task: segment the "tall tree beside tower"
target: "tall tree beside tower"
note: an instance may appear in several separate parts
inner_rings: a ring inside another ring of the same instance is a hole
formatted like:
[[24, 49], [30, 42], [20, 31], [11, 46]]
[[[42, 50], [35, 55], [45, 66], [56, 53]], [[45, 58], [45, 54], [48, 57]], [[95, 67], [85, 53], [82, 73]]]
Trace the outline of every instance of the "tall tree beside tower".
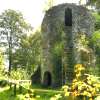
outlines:
[[19, 12], [9, 9], [7, 10], [5, 10], [0, 16], [0, 42], [3, 47], [6, 47], [6, 54], [8, 55], [9, 65], [9, 72], [11, 71], [12, 65], [12, 53], [15, 49], [16, 48], [20, 45], [20, 40], [21, 36], [31, 29], [33, 28], [28, 24], [26, 23], [24, 19], [22, 14]]

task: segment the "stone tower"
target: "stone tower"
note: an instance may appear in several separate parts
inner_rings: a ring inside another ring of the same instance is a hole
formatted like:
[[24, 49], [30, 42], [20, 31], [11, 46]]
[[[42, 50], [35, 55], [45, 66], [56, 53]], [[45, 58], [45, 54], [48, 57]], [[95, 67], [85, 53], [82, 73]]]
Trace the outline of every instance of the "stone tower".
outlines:
[[55, 86], [60, 86], [66, 82], [64, 81], [72, 81], [74, 75], [73, 71], [74, 67], [74, 64], [81, 63], [80, 57], [80, 53], [76, 50], [77, 42], [77, 38], [80, 34], [84, 34], [86, 37], [90, 37], [92, 33], [94, 28], [94, 24], [93, 19], [89, 11], [84, 7], [75, 5], [76, 4], [60, 4], [62, 5], [55, 6], [48, 10], [45, 15], [42, 24], [42, 56], [41, 75], [41, 83], [47, 86], [52, 86], [57, 87]]

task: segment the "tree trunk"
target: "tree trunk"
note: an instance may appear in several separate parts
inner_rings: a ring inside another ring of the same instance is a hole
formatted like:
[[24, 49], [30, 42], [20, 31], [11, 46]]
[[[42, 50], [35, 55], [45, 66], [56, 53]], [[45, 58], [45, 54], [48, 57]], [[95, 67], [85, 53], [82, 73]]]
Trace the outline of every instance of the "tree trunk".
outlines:
[[9, 41], [9, 73], [11, 71], [12, 63], [12, 36], [10, 34]]
[[11, 70], [11, 52], [9, 50], [9, 73]]

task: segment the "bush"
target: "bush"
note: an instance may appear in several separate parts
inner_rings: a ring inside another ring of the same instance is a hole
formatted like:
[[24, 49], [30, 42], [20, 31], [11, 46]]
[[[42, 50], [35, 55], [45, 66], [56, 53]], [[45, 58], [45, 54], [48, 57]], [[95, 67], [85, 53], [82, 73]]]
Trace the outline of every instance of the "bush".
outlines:
[[[62, 95], [59, 97], [63, 96], [61, 97], [64, 98], [70, 96], [70, 95], [74, 97], [80, 98], [82, 98], [78, 100], [83, 100], [84, 98], [88, 98], [88, 100], [95, 100], [93, 99], [97, 97], [97, 96], [100, 92], [100, 82], [99, 78], [93, 75], [85, 74], [85, 68], [82, 64], [78, 64], [75, 66], [75, 70], [74, 70], [76, 74], [76, 76], [71, 85], [71, 86], [64, 85], [62, 88], [64, 93], [64, 95]], [[59, 99], [54, 99], [54, 100], [58, 100]], [[98, 99], [94, 99], [96, 100], [98, 100]], [[55, 98], [55, 96], [53, 97]]]
[[10, 77], [9, 78], [17, 80], [23, 80], [30, 79], [30, 77], [25, 69], [19, 68], [16, 70], [12, 70], [10, 74]]
[[5, 80], [0, 80], [0, 87], [4, 87], [8, 85], [8, 82]]

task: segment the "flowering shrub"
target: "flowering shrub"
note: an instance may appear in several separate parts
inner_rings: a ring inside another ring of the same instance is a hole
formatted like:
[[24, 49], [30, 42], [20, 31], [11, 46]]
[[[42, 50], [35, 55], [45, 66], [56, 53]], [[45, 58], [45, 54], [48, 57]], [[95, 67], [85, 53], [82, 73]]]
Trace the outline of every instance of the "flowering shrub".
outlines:
[[[99, 78], [93, 75], [85, 74], [85, 67], [81, 64], [77, 64], [76, 66], [75, 64], [75, 69], [74, 70], [76, 74], [76, 76], [71, 85], [71, 86], [64, 85], [62, 88], [64, 93], [64, 96], [60, 96], [63, 97], [61, 98], [66, 97], [70, 95], [76, 97], [80, 97], [80, 96], [84, 98], [87, 97], [90, 99], [88, 100], [94, 100], [95, 97], [95, 100], [100, 100], [97, 98], [100, 98], [100, 96], [97, 95], [100, 93], [100, 83]], [[60, 100], [58, 99], [53, 99], [56, 100]]]
[[87, 96], [92, 99], [92, 98], [96, 97], [96, 96], [100, 91], [100, 83], [99, 79], [95, 76], [87, 74], [84, 73], [85, 69], [85, 67], [83, 65], [79, 64], [75, 66], [75, 69], [76, 77], [73, 81], [71, 88], [72, 95], [77, 96], [81, 96], [79, 95], [83, 96]]

